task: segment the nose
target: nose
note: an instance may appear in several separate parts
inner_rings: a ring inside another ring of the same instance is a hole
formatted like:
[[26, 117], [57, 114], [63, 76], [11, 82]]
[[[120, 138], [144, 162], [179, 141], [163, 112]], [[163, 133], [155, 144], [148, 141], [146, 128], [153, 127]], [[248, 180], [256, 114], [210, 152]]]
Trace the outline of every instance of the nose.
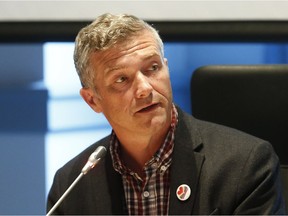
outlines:
[[145, 76], [145, 75], [140, 72], [138, 72], [135, 77], [134, 83], [135, 85], [135, 94], [137, 98], [144, 98], [149, 96], [153, 90], [153, 89], [150, 83], [149, 82], [149, 78]]

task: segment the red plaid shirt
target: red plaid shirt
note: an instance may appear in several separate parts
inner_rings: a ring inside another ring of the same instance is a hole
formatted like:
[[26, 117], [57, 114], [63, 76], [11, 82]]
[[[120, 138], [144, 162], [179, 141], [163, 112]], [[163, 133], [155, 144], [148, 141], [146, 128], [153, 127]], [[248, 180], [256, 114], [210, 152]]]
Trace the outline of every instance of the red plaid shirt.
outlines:
[[119, 146], [120, 144], [113, 130], [112, 132], [112, 136], [110, 148], [114, 169], [121, 174], [125, 193], [127, 212], [131, 215], [168, 215], [170, 188], [170, 178], [169, 180], [170, 167], [172, 160], [172, 155], [174, 144], [174, 133], [178, 120], [178, 112], [173, 104], [171, 127], [167, 135], [164, 143], [151, 159], [146, 163], [144, 169], [145, 177], [142, 179], [134, 172], [127, 168], [121, 160], [119, 152], [120, 152]]

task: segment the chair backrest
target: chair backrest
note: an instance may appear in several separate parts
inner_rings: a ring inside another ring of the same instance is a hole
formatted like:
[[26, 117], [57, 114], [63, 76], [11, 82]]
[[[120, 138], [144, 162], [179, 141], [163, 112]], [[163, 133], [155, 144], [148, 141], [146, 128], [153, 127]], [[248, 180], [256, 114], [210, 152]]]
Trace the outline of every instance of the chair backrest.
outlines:
[[281, 167], [281, 172], [287, 209], [288, 209], [288, 65], [211, 65], [200, 67], [194, 71], [191, 81], [191, 96], [192, 114], [197, 118], [236, 128], [269, 141], [273, 146], [280, 159]]

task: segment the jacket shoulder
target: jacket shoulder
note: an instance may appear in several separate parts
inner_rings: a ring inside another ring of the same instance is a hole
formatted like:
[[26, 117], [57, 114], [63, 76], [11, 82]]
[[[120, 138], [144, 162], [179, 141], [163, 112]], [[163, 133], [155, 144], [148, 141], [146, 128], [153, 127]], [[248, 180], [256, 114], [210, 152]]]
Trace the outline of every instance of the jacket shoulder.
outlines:
[[95, 151], [97, 147], [102, 146], [104, 146], [107, 150], [108, 152], [109, 146], [110, 135], [109, 135], [96, 142], [92, 144], [66, 163], [60, 168], [58, 170], [56, 174], [62, 174], [60, 175], [70, 176], [74, 178], [78, 176], [81, 171], [83, 167], [86, 163], [90, 155]]

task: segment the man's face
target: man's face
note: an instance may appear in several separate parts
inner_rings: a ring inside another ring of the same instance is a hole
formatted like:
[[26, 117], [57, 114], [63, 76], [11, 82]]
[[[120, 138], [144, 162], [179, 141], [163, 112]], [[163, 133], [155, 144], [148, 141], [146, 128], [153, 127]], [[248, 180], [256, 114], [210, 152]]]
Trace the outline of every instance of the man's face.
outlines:
[[90, 89], [82, 89], [81, 94], [87, 103], [97, 112], [102, 112], [110, 123], [115, 132], [124, 134], [127, 132], [141, 134], [149, 134], [154, 133], [164, 128], [168, 128], [171, 122], [172, 97], [172, 93], [168, 69], [167, 60], [163, 58], [157, 43], [151, 33], [147, 31], [143, 31], [139, 36], [134, 36], [128, 41], [110, 49], [97, 53], [92, 56], [92, 64], [96, 72], [94, 82], [97, 93]]

